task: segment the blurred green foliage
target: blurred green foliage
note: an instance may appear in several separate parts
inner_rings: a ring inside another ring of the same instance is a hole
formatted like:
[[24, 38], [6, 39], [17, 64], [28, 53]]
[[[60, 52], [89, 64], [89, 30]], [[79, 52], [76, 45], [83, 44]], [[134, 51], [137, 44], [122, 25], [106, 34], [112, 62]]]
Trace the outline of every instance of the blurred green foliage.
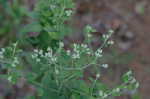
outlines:
[[57, 42], [64, 37], [67, 33], [71, 33], [72, 31], [71, 27], [67, 24], [67, 22], [72, 14], [72, 12], [74, 5], [71, 1], [72, 0], [39, 0], [33, 5], [35, 6], [33, 10], [32, 11], [27, 8], [27, 5], [23, 4], [24, 3], [20, 2], [24, 0], [10, 0], [12, 1], [6, 0], [1, 0], [0, 3], [0, 28], [0, 38], [2, 38], [6, 40], [7, 44], [11, 42], [18, 41], [20, 41], [22, 45], [27, 45], [25, 44], [31, 45], [42, 48], [45, 48], [50, 45], [55, 47], [57, 46]]
[[[37, 36], [33, 36], [29, 38], [28, 39], [29, 42], [41, 48], [45, 48], [50, 45], [55, 47], [56, 46], [57, 46], [58, 41], [62, 39], [66, 34], [67, 33], [71, 33], [71, 27], [67, 24], [63, 24], [69, 20], [72, 13], [72, 9], [74, 5], [73, 4], [71, 0], [40, 0], [36, 3], [34, 11], [30, 12], [30, 14], [29, 15], [32, 20], [33, 21], [29, 24], [25, 26], [25, 29], [23, 29], [22, 28], [21, 33], [29, 33], [34, 34], [39, 33], [39, 35]], [[27, 28], [29, 29], [26, 29]]]
[[25, 17], [27, 13], [27, 8], [22, 5], [20, 1], [21, 0], [11, 0], [13, 1], [5, 0], [0, 0], [0, 37], [2, 40], [2, 37], [7, 40], [7, 42], [15, 41], [17, 36], [16, 32], [17, 34], [19, 30], [20, 29], [22, 24], [23, 24], [23, 22], [25, 19]]

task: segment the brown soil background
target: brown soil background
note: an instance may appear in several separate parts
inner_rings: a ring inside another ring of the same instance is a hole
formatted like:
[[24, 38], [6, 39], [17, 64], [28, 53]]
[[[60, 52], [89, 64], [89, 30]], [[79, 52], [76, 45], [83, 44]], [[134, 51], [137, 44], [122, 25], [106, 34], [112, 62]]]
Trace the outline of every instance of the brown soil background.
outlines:
[[[96, 28], [99, 33], [105, 31], [104, 26], [108, 27], [109, 28], [118, 29], [117, 33], [113, 37], [116, 42], [117, 46], [116, 48], [118, 49], [120, 53], [126, 54], [127, 52], [134, 53], [135, 57], [126, 67], [133, 69], [134, 73], [135, 73], [136, 77], [140, 83], [139, 94], [140, 92], [141, 98], [142, 99], [150, 99], [150, 48], [150, 39], [149, 41], [150, 33], [150, 1], [148, 0], [78, 0], [77, 3], [77, 14], [75, 18], [75, 23], [76, 26], [81, 28], [86, 24], [93, 24]], [[131, 97], [129, 96], [121, 96], [119, 97], [114, 98], [116, 99], [131, 99]], [[122, 72], [124, 68], [122, 65], [122, 67], [120, 66], [119, 72]], [[139, 9], [144, 9], [144, 12], [140, 13]], [[104, 25], [99, 25], [102, 24]]]
[[[110, 84], [112, 78], [114, 82], [118, 81], [119, 76], [129, 68], [132, 69], [137, 79], [140, 83], [139, 93], [141, 97], [141, 98], [138, 99], [150, 99], [150, 39], [150, 0], [76, 0], [76, 12], [72, 22], [74, 26], [78, 29], [77, 30], [70, 38], [67, 38], [63, 41], [67, 42], [69, 40], [68, 39], [74, 42], [82, 42], [83, 36], [81, 31], [86, 24], [91, 24], [97, 29], [98, 33], [98, 35], [107, 31], [111, 28], [113, 28], [116, 32], [113, 37], [115, 44], [113, 47], [120, 53], [120, 56], [129, 53], [134, 53], [135, 57], [128, 63], [124, 65], [120, 64], [115, 65], [109, 68], [114, 68], [113, 71], [114, 73], [111, 79], [107, 80], [106, 78], [106, 81]], [[13, 89], [13, 93], [8, 94], [5, 99], [21, 99], [15, 97], [21, 97], [24, 93], [32, 91], [34, 91], [34, 89], [23, 84], [23, 88], [19, 88], [15, 86], [13, 86], [14, 90]], [[127, 94], [119, 97], [115, 97], [115, 99], [132, 99], [131, 95]], [[4, 93], [3, 92], [7, 85], [3, 81], [0, 86], [0, 95]], [[26, 4], [29, 4], [34, 5], [35, 0], [24, 0]], [[96, 39], [93, 43], [95, 47], [100, 45]]]

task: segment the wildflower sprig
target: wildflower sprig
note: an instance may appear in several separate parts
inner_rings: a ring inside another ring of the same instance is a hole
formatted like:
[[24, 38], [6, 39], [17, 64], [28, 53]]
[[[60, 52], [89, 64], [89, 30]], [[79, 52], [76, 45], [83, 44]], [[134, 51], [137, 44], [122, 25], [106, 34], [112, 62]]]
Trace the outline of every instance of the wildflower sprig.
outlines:
[[[110, 33], [108, 36], [104, 37], [104, 41], [102, 45], [96, 50], [95, 51], [91, 48], [90, 48], [88, 44], [73, 44], [71, 49], [70, 50], [66, 50], [62, 47], [64, 47], [64, 43], [60, 41], [58, 49], [53, 49], [49, 46], [46, 51], [41, 49], [34, 49], [33, 52], [28, 52], [29, 57], [31, 57], [29, 61], [30, 64], [32, 68], [32, 72], [31, 75], [36, 74], [36, 79], [29, 79], [33, 77], [26, 76], [30, 74], [18, 74], [21, 70], [23, 73], [23, 68], [22, 70], [18, 69], [20, 66], [24, 65], [20, 60], [21, 57], [24, 57], [22, 53], [24, 52], [18, 50], [16, 46], [9, 47], [5, 49], [1, 49], [0, 53], [1, 57], [0, 56], [1, 60], [9, 59], [9, 58], [7, 54], [12, 52], [14, 56], [15, 57], [11, 58], [11, 64], [9, 63], [5, 63], [4, 66], [10, 66], [9, 71], [7, 75], [9, 81], [14, 83], [16, 82], [18, 78], [23, 77], [32, 82], [33, 85], [38, 83], [39, 87], [43, 86], [42, 89], [44, 93], [41, 95], [41, 93], [40, 92], [40, 96], [44, 96], [47, 92], [54, 93], [58, 96], [61, 94], [64, 97], [66, 97], [66, 99], [71, 99], [65, 96], [66, 92], [67, 91], [64, 90], [68, 90], [67, 93], [71, 94], [70, 98], [71, 97], [74, 97], [74, 94], [79, 94], [83, 97], [85, 97], [88, 99], [88, 97], [92, 97], [94, 99], [106, 99], [111, 96], [117, 96], [123, 93], [123, 91], [128, 89], [132, 90], [133, 89], [137, 89], [139, 86], [139, 84], [133, 76], [132, 70], [123, 75], [123, 83], [112, 89], [107, 88], [103, 88], [105, 84], [100, 81], [101, 77], [101, 71], [100, 67], [107, 69], [108, 68], [108, 64], [102, 64], [100, 65], [99, 61], [103, 55], [103, 48], [105, 44], [109, 41], [110, 35]], [[95, 73], [96, 78], [90, 78], [90, 83], [88, 86], [87, 83], [80, 80], [83, 76], [84, 77], [83, 73], [85, 69], [90, 68], [88, 67], [92, 68]], [[15, 48], [15, 52], [14, 54], [14, 50]], [[49, 85], [53, 84], [53, 86]], [[79, 86], [77, 85], [75, 84], [79, 84]], [[45, 87], [48, 86], [50, 87]], [[57, 98], [60, 99], [62, 98]]]
[[7, 78], [8, 80], [14, 84], [16, 83], [19, 78], [20, 78], [23, 73], [20, 72], [20, 71], [22, 67], [21, 61], [20, 57], [19, 57], [22, 52], [23, 51], [17, 48], [17, 43], [13, 43], [15, 44], [11, 44], [13, 45], [5, 48], [1, 48], [0, 50], [2, 51], [0, 51], [1, 55], [0, 59], [0, 63], [2, 66], [2, 70], [5, 69], [3, 70], [7, 69], [7, 70], [6, 74], [2, 75], [3, 76]]
[[97, 29], [95, 29], [89, 25], [87, 25], [84, 30], [85, 34], [86, 32], [85, 37], [85, 42], [89, 43], [90, 42], [91, 42], [92, 37], [92, 33], [97, 31], [95, 30]]
[[114, 88], [109, 90], [110, 91], [106, 91], [100, 90], [99, 92], [99, 96], [103, 99], [107, 99], [107, 97], [114, 96], [120, 96], [124, 91], [125, 90], [129, 89], [128, 90], [130, 89], [130, 91], [132, 86], [132, 89], [137, 89], [139, 86], [139, 82], [137, 81], [136, 80], [133, 75], [132, 71], [129, 71], [127, 72], [123, 75], [123, 83], [122, 84], [117, 86], [117, 87]]

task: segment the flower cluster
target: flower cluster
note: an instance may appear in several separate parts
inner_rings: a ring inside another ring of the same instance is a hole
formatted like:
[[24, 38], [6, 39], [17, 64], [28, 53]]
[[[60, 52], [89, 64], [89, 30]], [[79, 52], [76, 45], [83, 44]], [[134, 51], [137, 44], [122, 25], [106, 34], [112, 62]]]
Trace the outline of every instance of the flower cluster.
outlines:
[[[92, 51], [88, 46], [87, 44], [73, 44], [73, 53], [71, 57], [74, 59], [79, 59], [81, 55], [81, 54], [88, 55], [92, 55]], [[67, 54], [70, 55], [71, 55], [70, 52], [72, 51], [68, 50], [67, 49]]]
[[99, 89], [98, 94], [101, 99], [105, 99], [109, 97], [110, 96], [114, 96], [112, 95], [116, 96], [120, 95], [123, 91], [124, 90], [129, 88], [130, 89], [132, 85], [133, 89], [137, 89], [139, 87], [139, 83], [138, 82], [133, 76], [133, 75], [132, 71], [128, 71], [128, 72], [124, 74], [124, 76], [125, 82], [115, 88], [114, 88], [110, 91], [106, 92], [102, 90], [100, 90]]
[[102, 51], [103, 50], [99, 49], [95, 52], [95, 56], [98, 58], [102, 57]]
[[114, 41], [110, 40], [110, 42], [109, 40], [107, 44], [109, 45], [113, 45], [114, 43]]
[[72, 15], [73, 11], [71, 10], [67, 10], [65, 11], [66, 15], [67, 17], [68, 15], [68, 17]]
[[1, 48], [0, 55], [0, 59], [3, 59], [4, 57], [5, 49], [3, 48]]
[[[109, 88], [104, 89], [100, 87], [105, 87], [103, 83], [104, 82], [99, 82], [99, 79], [101, 79], [101, 72], [99, 67], [105, 68], [106, 69], [109, 67], [108, 64], [101, 64], [99, 60], [103, 55], [103, 45], [108, 43], [108, 38], [109, 40], [110, 35], [106, 35], [105, 39], [104, 40], [104, 44], [94, 51], [88, 44], [89, 43], [81, 44], [73, 44], [70, 49], [72, 50], [65, 50], [64, 48], [64, 44], [63, 42], [59, 42], [59, 44], [58, 48], [54, 50], [50, 47], [49, 47], [45, 50], [39, 49], [35, 49], [32, 53], [30, 52], [28, 53], [32, 55], [28, 57], [30, 57], [35, 61], [31, 62], [31, 66], [36, 66], [33, 71], [35, 70], [35, 72], [34, 72], [37, 76], [41, 77], [41, 74], [43, 74], [42, 81], [39, 82], [35, 80], [36, 83], [46, 82], [47, 86], [48, 86], [52, 83], [57, 86], [58, 86], [58, 88], [54, 89], [60, 93], [60, 94], [64, 94], [62, 90], [66, 90], [65, 84], [69, 84], [73, 85], [77, 84], [82, 85], [82, 82], [78, 83], [76, 82], [82, 80], [76, 80], [79, 78], [83, 77], [83, 72], [85, 68], [86, 70], [89, 66], [94, 70], [95, 76], [91, 78], [90, 77], [91, 84], [89, 84], [90, 88], [89, 87], [85, 87], [86, 83], [84, 83], [83, 87], [87, 90], [82, 92], [84, 94], [89, 93], [87, 96], [93, 97], [97, 99], [106, 99], [110, 96], [114, 96], [119, 95], [123, 92], [124, 89], [132, 89], [130, 88], [137, 89], [139, 86], [139, 84], [133, 76], [132, 70], [123, 75], [123, 83], [112, 89], [107, 89]], [[13, 69], [8, 76], [8, 80], [14, 82], [16, 78], [20, 77], [20, 75], [18, 76], [17, 72], [13, 72], [14, 69], [18, 69], [16, 68], [20, 63], [19, 57], [18, 55], [18, 51], [16, 51], [16, 45], [14, 45], [11, 49], [11, 53], [13, 53], [14, 57], [11, 57], [11, 65], [12, 67], [8, 69]], [[0, 54], [0, 58], [4, 58], [5, 49], [1, 49]], [[76, 86], [76, 88], [70, 87], [69, 88], [70, 90], [75, 89], [82, 90], [83, 90], [81, 86]], [[72, 90], [68, 92], [72, 93]], [[42, 84], [45, 86], [45, 83]], [[109, 32], [112, 33], [112, 32], [113, 31]]]
[[108, 68], [109, 67], [108, 64], [102, 64], [103, 69], [104, 68]]
[[16, 67], [19, 63], [18, 57], [14, 57], [12, 63], [12, 67]]
[[136, 88], [140, 87], [139, 86], [139, 82], [137, 82], [135, 78], [134, 79], [133, 74], [131, 70], [129, 71], [125, 74], [124, 73], [123, 80], [126, 84], [127, 83], [133, 84], [135, 87]]
[[38, 61], [38, 63], [41, 62], [41, 59], [49, 59], [47, 60], [51, 63], [52, 62], [53, 63], [57, 62], [57, 58], [54, 54], [53, 56], [53, 52], [51, 48], [49, 46], [47, 49], [47, 52], [45, 52], [42, 50], [35, 49], [33, 54], [32, 55], [32, 59], [35, 59], [37, 63]]
[[108, 96], [109, 95], [101, 90], [99, 92], [99, 97], [101, 97], [103, 99], [107, 98]]
[[85, 28], [85, 32], [87, 33], [96, 32], [96, 30], [89, 25], [88, 24]]

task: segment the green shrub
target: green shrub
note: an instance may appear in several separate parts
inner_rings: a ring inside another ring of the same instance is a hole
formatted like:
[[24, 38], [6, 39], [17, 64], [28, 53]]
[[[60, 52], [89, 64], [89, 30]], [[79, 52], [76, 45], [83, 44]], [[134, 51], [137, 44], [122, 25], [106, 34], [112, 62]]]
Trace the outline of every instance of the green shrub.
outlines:
[[[72, 15], [73, 11], [72, 12], [74, 6], [73, 2], [70, 0], [38, 0], [36, 4], [35, 5], [35, 9], [27, 15], [33, 20], [32, 23], [25, 26], [24, 29], [21, 30], [21, 33], [26, 35], [26, 34], [30, 32], [31, 33], [37, 33], [40, 35], [33, 37], [27, 37], [27, 40], [34, 45], [41, 48], [45, 48], [50, 45], [56, 47], [59, 40], [64, 38], [63, 37], [67, 34], [72, 32], [72, 30], [71, 28], [68, 24], [64, 24], [71, 18], [70, 16]], [[24, 38], [24, 35], [23, 36]]]
[[0, 0], [0, 38], [6, 37], [4, 38], [7, 39], [7, 43], [6, 41], [7, 44], [12, 42], [16, 41], [17, 35], [23, 23], [24, 20], [25, 22], [25, 18], [27, 15], [28, 11], [26, 7], [19, 1], [21, 0]]

